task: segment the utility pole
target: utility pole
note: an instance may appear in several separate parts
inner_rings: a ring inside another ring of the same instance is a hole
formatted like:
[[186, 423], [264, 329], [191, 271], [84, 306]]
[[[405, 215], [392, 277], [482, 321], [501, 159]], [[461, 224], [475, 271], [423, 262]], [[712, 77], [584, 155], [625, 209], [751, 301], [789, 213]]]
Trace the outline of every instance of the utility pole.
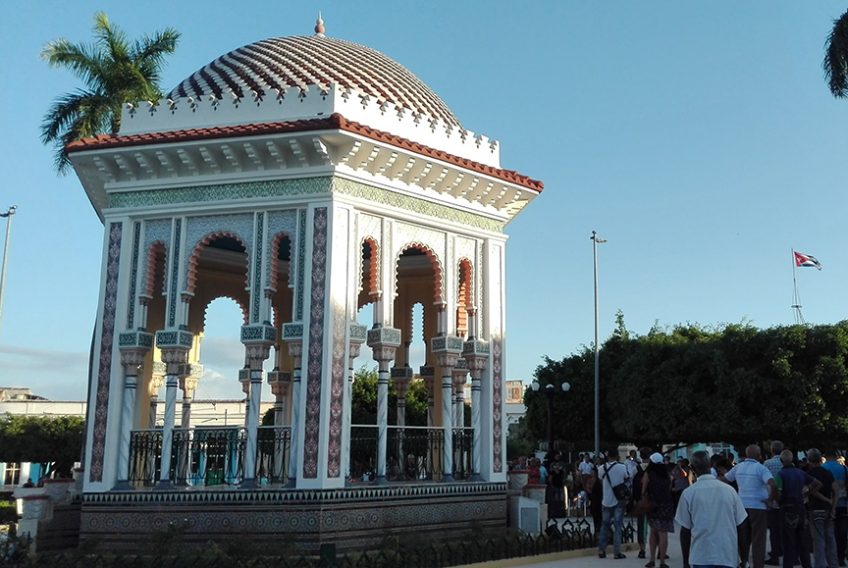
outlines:
[[2, 316], [4, 292], [6, 273], [7, 257], [9, 245], [12, 217], [16, 212], [17, 206], [13, 205], [4, 213], [0, 213], [0, 218], [6, 218], [6, 228], [4, 246], [2, 260], [2, 265], [0, 265], [0, 322], [2, 322]]
[[596, 458], [599, 454], [600, 450], [600, 428], [599, 424], [600, 410], [600, 398], [599, 361], [599, 324], [598, 291], [598, 268], [597, 245], [607, 242], [599, 237], [593, 229], [591, 238], [593, 245], [594, 281], [594, 451]]

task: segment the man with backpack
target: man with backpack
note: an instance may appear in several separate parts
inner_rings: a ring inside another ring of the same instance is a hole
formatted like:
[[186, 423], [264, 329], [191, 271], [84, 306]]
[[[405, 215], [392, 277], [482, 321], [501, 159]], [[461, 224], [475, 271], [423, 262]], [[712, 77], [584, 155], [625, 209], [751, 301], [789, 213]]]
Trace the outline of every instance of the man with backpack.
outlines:
[[598, 543], [598, 552], [599, 558], [605, 558], [607, 541], [614, 522], [615, 530], [613, 540], [613, 551], [615, 559], [622, 559], [626, 557], [621, 551], [624, 512], [631, 495], [631, 481], [627, 473], [627, 468], [617, 460], [618, 455], [614, 453], [612, 458], [607, 461], [601, 455], [601, 463], [598, 467], [598, 483], [602, 484], [603, 491], [602, 508], [602, 523]]

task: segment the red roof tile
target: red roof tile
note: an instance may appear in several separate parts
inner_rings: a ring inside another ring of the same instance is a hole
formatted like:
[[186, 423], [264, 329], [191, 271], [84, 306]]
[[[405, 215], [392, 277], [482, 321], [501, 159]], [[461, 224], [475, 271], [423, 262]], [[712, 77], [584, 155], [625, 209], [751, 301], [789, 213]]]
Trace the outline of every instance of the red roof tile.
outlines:
[[544, 186], [543, 182], [531, 178], [515, 171], [497, 168], [458, 156], [414, 142], [402, 137], [369, 127], [360, 123], [347, 120], [337, 112], [326, 118], [310, 119], [280, 122], [261, 123], [125, 135], [101, 135], [76, 141], [67, 145], [68, 153], [98, 149], [140, 146], [151, 144], [174, 143], [245, 136], [337, 129], [356, 134], [387, 144], [518, 185], [540, 193]]

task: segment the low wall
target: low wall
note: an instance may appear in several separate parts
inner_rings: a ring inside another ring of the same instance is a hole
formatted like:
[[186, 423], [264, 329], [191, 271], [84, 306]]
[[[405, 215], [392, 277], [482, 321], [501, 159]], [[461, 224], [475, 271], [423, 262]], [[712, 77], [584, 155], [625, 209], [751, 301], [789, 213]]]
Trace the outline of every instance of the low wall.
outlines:
[[354, 488], [334, 490], [220, 490], [142, 491], [85, 493], [82, 500], [80, 541], [99, 544], [109, 550], [144, 551], [157, 534], [178, 528], [184, 543], [201, 545], [206, 543], [242, 539], [258, 543], [286, 541], [306, 550], [317, 550], [322, 543], [335, 543], [339, 551], [369, 548], [378, 544], [388, 536], [422, 539], [458, 535], [464, 531], [504, 529], [507, 523], [506, 483], [457, 483]]

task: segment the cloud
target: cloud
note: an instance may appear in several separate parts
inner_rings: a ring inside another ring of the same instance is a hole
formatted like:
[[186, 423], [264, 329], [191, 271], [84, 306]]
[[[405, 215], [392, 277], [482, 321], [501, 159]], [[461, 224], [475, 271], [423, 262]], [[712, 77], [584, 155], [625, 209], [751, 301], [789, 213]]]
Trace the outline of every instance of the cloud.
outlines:
[[29, 387], [33, 393], [54, 400], [84, 400], [87, 393], [88, 364], [89, 354], [85, 352], [75, 352], [4, 345], [0, 349], [0, 385], [11, 386]]

